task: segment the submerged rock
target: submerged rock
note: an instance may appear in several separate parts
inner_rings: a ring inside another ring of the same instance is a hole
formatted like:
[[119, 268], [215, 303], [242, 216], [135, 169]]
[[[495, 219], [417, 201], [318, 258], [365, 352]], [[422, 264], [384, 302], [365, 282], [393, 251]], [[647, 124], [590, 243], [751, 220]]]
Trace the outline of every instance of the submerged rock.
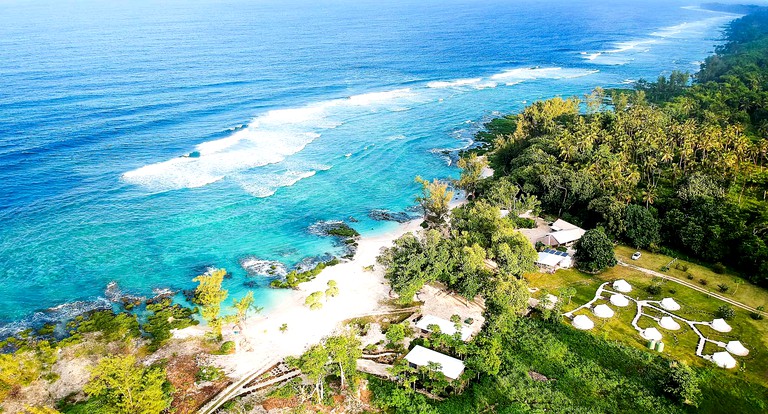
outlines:
[[240, 259], [240, 266], [247, 272], [249, 276], [259, 276], [284, 277], [288, 272], [286, 266], [282, 263], [278, 261], [263, 260], [253, 256]]
[[406, 212], [394, 212], [389, 210], [381, 209], [373, 209], [368, 214], [371, 219], [379, 221], [394, 221], [400, 223], [404, 223], [412, 220], [416, 217]]
[[359, 233], [343, 221], [339, 220], [328, 220], [326, 221], [319, 221], [309, 226], [307, 230], [310, 234], [321, 236], [332, 236], [344, 238], [355, 238], [359, 236]]

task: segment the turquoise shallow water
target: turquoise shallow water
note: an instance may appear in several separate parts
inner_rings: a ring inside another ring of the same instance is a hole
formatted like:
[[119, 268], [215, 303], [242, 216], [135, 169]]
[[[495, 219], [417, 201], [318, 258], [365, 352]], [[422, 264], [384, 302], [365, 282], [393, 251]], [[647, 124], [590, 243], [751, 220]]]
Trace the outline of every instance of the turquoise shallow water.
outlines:
[[[367, 218], [372, 208], [401, 211], [413, 205], [414, 176], [453, 178], [458, 172], [440, 150], [464, 148], [483, 122], [504, 112], [515, 111], [534, 99], [587, 93], [596, 85], [613, 86], [679, 69], [692, 72], [718, 41], [722, 25], [736, 16], [699, 10], [686, 2], [510, 1], [354, 1], [287, 2], [274, 0], [174, 1], [159, 3], [144, 1], [8, 1], [0, 4], [0, 218], [0, 321], [8, 329], [106, 304], [104, 290], [114, 280], [125, 293], [148, 295], [159, 288], [188, 289], [192, 278], [208, 266], [226, 267], [233, 275], [225, 282], [235, 298], [254, 285], [261, 305], [268, 306], [280, 297], [265, 287], [270, 279], [246, 272], [248, 259], [278, 261], [290, 268], [303, 259], [341, 251], [334, 241], [307, 230], [323, 220], [359, 219], [354, 226], [365, 235], [393, 226]], [[179, 157], [197, 151], [200, 158]], [[63, 304], [56, 312], [41, 310]]]

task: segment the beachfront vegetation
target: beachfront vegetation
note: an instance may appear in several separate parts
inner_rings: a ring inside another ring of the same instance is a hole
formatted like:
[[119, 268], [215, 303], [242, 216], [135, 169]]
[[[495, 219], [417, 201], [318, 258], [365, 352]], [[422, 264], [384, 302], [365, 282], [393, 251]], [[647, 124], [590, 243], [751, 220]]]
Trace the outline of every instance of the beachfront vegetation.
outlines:
[[328, 288], [326, 289], [325, 294], [326, 298], [330, 298], [338, 296], [339, 292], [338, 283], [334, 280], [329, 280], [327, 283]]
[[165, 370], [159, 367], [145, 367], [137, 363], [136, 358], [132, 356], [116, 356], [102, 359], [97, 366], [93, 368], [90, 380], [84, 388], [84, 392], [90, 397], [87, 401], [81, 404], [82, 412], [90, 412], [126, 414], [151, 414], [160, 413], [169, 408], [172, 399], [170, 385], [167, 381]]
[[316, 291], [307, 296], [305, 300], [305, 305], [309, 307], [312, 310], [317, 310], [322, 308], [322, 300], [325, 292], [320, 291]]
[[243, 323], [248, 316], [249, 312], [257, 313], [257, 314], [263, 311], [263, 307], [256, 306], [253, 291], [249, 291], [244, 297], [239, 300], [235, 300], [233, 304], [236, 311], [236, 319], [237, 323]]
[[285, 278], [273, 280], [270, 284], [270, 287], [275, 288], [287, 288], [294, 289], [298, 288], [298, 285], [305, 282], [311, 281], [327, 267], [334, 266], [340, 263], [339, 259], [333, 257], [333, 259], [323, 262], [318, 263], [314, 268], [302, 272], [297, 270], [293, 270], [286, 275]]
[[331, 336], [319, 344], [313, 346], [298, 358], [290, 358], [286, 360], [289, 365], [297, 368], [312, 382], [312, 390], [309, 394], [309, 398], [316, 397], [318, 402], [324, 401], [326, 385], [330, 376], [338, 376], [342, 390], [349, 386], [356, 387], [355, 377], [357, 379], [357, 360], [362, 354], [360, 341], [354, 332], [348, 332], [342, 335]]
[[484, 156], [482, 157], [475, 154], [471, 154], [466, 157], [463, 157], [458, 161], [457, 166], [462, 169], [460, 179], [455, 182], [455, 186], [465, 191], [469, 198], [474, 198], [475, 191], [482, 177], [483, 170], [487, 167], [488, 163]]
[[[490, 297], [497, 286], [519, 277], [524, 273], [533, 270], [536, 257], [535, 251], [525, 237], [515, 230], [512, 222], [501, 217], [498, 209], [483, 201], [454, 209], [451, 218], [450, 233], [447, 237], [435, 230], [429, 230], [422, 239], [409, 233], [394, 242], [394, 247], [385, 250], [377, 261], [386, 267], [385, 274], [402, 303], [409, 303], [425, 283], [440, 281], [467, 299], [472, 299], [478, 294], [483, 293]], [[499, 270], [494, 273], [485, 261], [494, 260]]]
[[449, 209], [449, 205], [454, 193], [448, 190], [448, 184], [441, 182], [436, 179], [430, 182], [420, 177], [416, 177], [416, 182], [422, 186], [421, 193], [416, 199], [423, 210], [425, 222], [428, 226], [437, 227], [441, 227], [444, 223]]
[[199, 283], [195, 291], [194, 302], [200, 306], [200, 314], [211, 328], [215, 338], [221, 338], [222, 334], [222, 326], [225, 322], [221, 315], [221, 305], [228, 296], [228, 291], [221, 288], [223, 278], [226, 273], [226, 269], [218, 269], [198, 276], [193, 280]]
[[167, 298], [154, 303], [150, 303], [145, 307], [148, 312], [145, 323], [141, 325], [141, 329], [150, 341], [147, 346], [150, 351], [154, 351], [158, 349], [168, 341], [172, 337], [171, 330], [178, 329], [183, 329], [190, 326], [197, 325], [199, 322], [193, 318], [196, 310], [177, 304], [172, 304], [171, 299]]

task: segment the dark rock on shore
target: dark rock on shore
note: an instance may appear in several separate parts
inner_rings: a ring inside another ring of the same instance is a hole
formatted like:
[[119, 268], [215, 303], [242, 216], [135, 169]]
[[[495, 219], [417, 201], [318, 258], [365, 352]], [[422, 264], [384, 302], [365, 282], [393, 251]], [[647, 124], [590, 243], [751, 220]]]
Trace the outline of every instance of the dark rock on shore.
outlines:
[[412, 220], [417, 217], [415, 217], [410, 214], [406, 212], [395, 212], [387, 210], [381, 209], [373, 209], [368, 214], [371, 219], [379, 221], [394, 221], [400, 223], [404, 223]]

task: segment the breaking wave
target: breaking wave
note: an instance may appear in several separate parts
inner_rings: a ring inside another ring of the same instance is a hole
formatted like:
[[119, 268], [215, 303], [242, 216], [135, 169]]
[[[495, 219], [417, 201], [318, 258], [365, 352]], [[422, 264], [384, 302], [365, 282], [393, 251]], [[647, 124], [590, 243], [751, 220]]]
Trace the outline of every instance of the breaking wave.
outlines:
[[[630, 41], [616, 42], [613, 49], [594, 52], [581, 52], [582, 57], [589, 62], [602, 65], [622, 65], [633, 61], [633, 55], [650, 51], [652, 45], [668, 41], [668, 39], [683, 39], [701, 36], [711, 30], [713, 26], [722, 25], [739, 16], [734, 14], [717, 12], [718, 16], [661, 28], [651, 33], [647, 37]], [[711, 11], [695, 8], [687, 8], [691, 10], [705, 12]]]

